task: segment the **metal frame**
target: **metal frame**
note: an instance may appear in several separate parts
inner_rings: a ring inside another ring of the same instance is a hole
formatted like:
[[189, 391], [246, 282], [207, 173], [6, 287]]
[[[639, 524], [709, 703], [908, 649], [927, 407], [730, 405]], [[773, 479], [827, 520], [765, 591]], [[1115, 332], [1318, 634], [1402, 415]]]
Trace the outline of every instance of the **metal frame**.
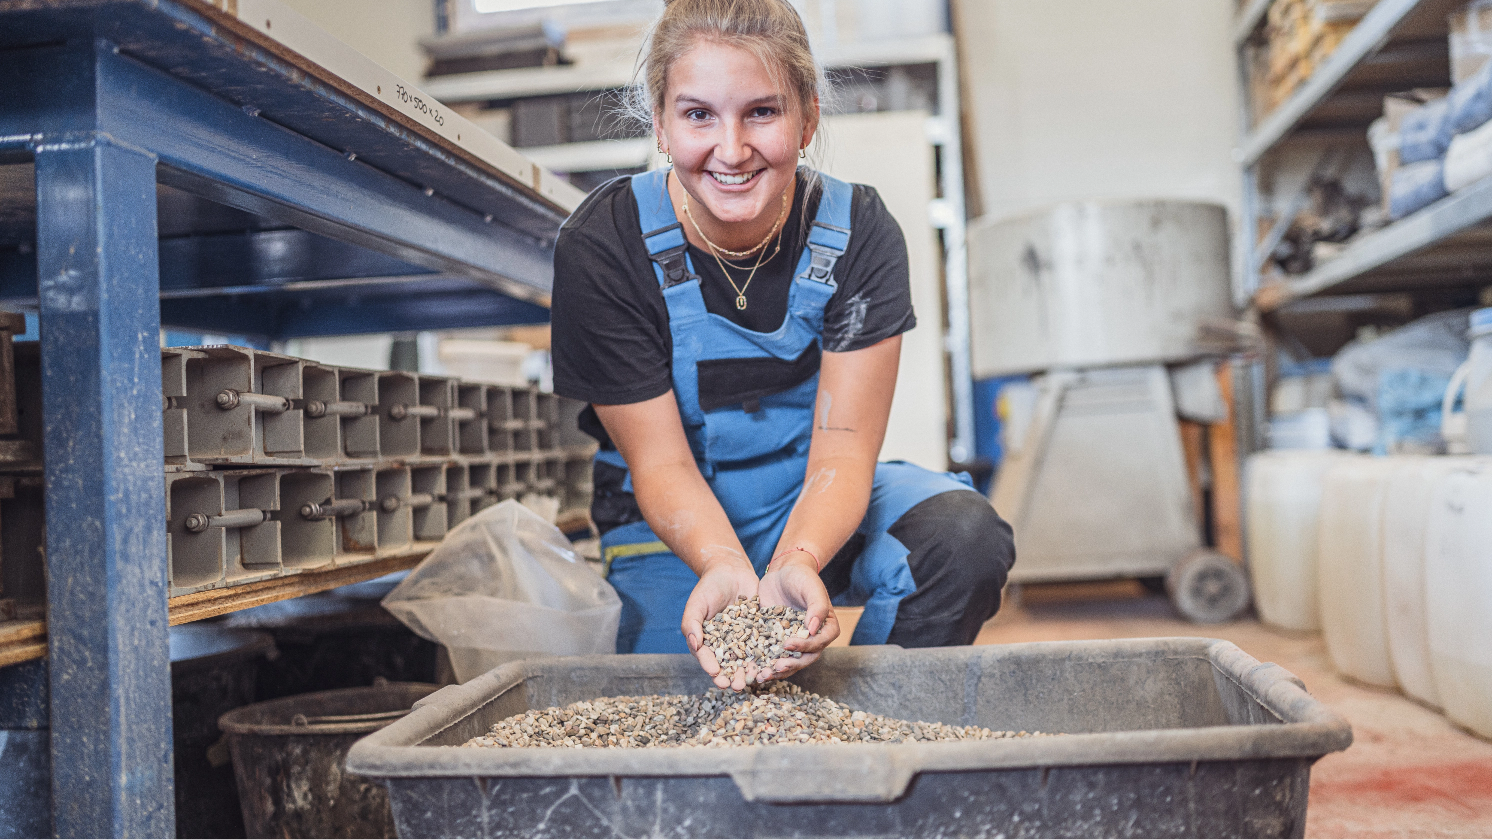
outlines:
[[[1317, 136], [1362, 139], [1371, 117], [1357, 125], [1354, 115], [1344, 120], [1333, 111], [1352, 112], [1358, 100], [1376, 97], [1389, 90], [1428, 84], [1445, 53], [1444, 38], [1446, 15], [1455, 4], [1452, 0], [1380, 0], [1304, 84], [1277, 109], [1255, 123], [1252, 118], [1249, 71], [1243, 51], [1265, 17], [1271, 0], [1252, 0], [1240, 11], [1233, 32], [1241, 92], [1243, 133], [1235, 157], [1242, 168], [1243, 198], [1236, 243], [1235, 303], [1246, 305], [1259, 290], [1264, 256], [1258, 237], [1260, 163], [1272, 152], [1298, 138]], [[1270, 309], [1298, 296], [1314, 294], [1382, 264], [1371, 259], [1334, 260], [1329, 270], [1315, 272], [1261, 304]], [[1380, 244], [1363, 249], [1374, 254], [1391, 252], [1398, 257], [1457, 231], [1452, 226], [1442, 226], [1434, 234], [1406, 233], [1397, 224], [1357, 242], [1349, 251], [1373, 238]], [[1492, 206], [1484, 217], [1492, 217]]]
[[[535, 168], [532, 188], [418, 125], [373, 105], [314, 65], [260, 37], [201, 0], [0, 0], [0, 164], [34, 163], [37, 223], [35, 259], [6, 259], [0, 281], [11, 301], [25, 297], [34, 275], [40, 322], [44, 390], [50, 704], [54, 830], [60, 836], [172, 836], [174, 828], [159, 331], [164, 311], [177, 324], [270, 336], [546, 320], [552, 238], [567, 210], [539, 188], [544, 174]], [[209, 277], [176, 270], [169, 254], [191, 246], [167, 241], [168, 299], [162, 304], [156, 197], [159, 184], [208, 198], [268, 220], [369, 250], [413, 267], [408, 273], [346, 278], [324, 263], [309, 277]]]

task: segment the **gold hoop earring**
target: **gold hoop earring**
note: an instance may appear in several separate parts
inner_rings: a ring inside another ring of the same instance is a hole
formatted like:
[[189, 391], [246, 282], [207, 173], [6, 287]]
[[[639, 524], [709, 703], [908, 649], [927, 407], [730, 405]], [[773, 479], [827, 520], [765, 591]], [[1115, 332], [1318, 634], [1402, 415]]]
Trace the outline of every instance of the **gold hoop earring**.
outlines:
[[806, 147], [800, 149], [800, 156], [799, 154], [800, 159], [806, 159]]

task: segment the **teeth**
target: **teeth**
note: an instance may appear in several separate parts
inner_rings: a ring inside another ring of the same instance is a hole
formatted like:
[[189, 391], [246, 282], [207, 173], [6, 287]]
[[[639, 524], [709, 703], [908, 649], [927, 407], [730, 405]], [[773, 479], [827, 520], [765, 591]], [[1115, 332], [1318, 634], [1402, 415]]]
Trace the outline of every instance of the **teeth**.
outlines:
[[754, 177], [755, 173], [751, 173], [739, 175], [728, 175], [712, 172], [710, 174], [719, 182], [726, 185], [738, 185], [745, 184]]

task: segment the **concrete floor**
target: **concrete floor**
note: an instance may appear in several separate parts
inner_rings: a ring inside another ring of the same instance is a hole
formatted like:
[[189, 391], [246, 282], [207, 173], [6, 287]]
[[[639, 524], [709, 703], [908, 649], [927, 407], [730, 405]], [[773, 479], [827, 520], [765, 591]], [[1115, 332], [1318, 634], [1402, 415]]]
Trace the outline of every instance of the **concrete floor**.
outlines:
[[1326, 756], [1313, 768], [1306, 837], [1492, 837], [1492, 742], [1473, 736], [1439, 714], [1396, 693], [1351, 683], [1334, 673], [1319, 634], [1292, 634], [1270, 628], [1253, 619], [1220, 625], [1197, 626], [1179, 619], [1164, 596], [1150, 595], [1135, 581], [1109, 583], [1026, 586], [1015, 605], [1009, 605], [985, 626], [976, 643], [991, 644], [1038, 641], [1168, 636], [1205, 636], [1229, 640], [1259, 660], [1276, 662], [1301, 678], [1312, 693], [1352, 723], [1355, 742], [1347, 751]]

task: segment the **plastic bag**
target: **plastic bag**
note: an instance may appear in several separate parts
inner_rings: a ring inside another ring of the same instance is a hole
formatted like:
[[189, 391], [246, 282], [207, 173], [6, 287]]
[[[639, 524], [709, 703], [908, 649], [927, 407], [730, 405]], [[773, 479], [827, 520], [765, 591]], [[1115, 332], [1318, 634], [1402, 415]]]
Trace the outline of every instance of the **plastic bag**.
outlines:
[[382, 605], [418, 635], [447, 647], [457, 680], [463, 683], [508, 661], [539, 656], [614, 653], [621, 607], [619, 596], [605, 580], [576, 556], [569, 542], [555, 526], [511, 499], [483, 510], [453, 529], [439, 546], [382, 600]]
[[1429, 101], [1403, 117], [1399, 131], [1399, 160], [1402, 165], [1443, 157], [1452, 139], [1450, 106], [1447, 97]]
[[1444, 179], [1444, 159], [1439, 159], [1404, 165], [1394, 170], [1390, 178], [1388, 203], [1390, 218], [1397, 220], [1433, 203], [1447, 195]]
[[1447, 97], [1450, 113], [1450, 128], [1454, 134], [1461, 134], [1472, 130], [1492, 119], [1492, 63], [1487, 63], [1470, 77], [1455, 85]]
[[1376, 420], [1377, 432], [1373, 447], [1377, 453], [1433, 451], [1438, 445], [1441, 396], [1452, 374], [1468, 354], [1470, 346], [1465, 336], [1470, 309], [1459, 309], [1427, 315], [1378, 338], [1352, 341], [1334, 356], [1330, 369], [1342, 399], [1362, 406]]
[[1467, 133], [1456, 136], [1451, 142], [1445, 160], [1443, 177], [1447, 191], [1453, 192], [1471, 184], [1492, 173], [1492, 120], [1482, 126]]
[[1378, 397], [1379, 438], [1374, 447], [1374, 454], [1439, 454], [1443, 444], [1440, 433], [1442, 400], [1451, 376], [1414, 368], [1389, 368], [1380, 371]]
[[1466, 337], [1470, 309], [1458, 309], [1425, 316], [1373, 340], [1358, 339], [1349, 343], [1332, 358], [1331, 369], [1338, 392], [1345, 398], [1360, 400], [1372, 413], [1377, 414], [1381, 371], [1395, 369], [1414, 369], [1445, 378], [1450, 377], [1469, 353], [1470, 345]]

